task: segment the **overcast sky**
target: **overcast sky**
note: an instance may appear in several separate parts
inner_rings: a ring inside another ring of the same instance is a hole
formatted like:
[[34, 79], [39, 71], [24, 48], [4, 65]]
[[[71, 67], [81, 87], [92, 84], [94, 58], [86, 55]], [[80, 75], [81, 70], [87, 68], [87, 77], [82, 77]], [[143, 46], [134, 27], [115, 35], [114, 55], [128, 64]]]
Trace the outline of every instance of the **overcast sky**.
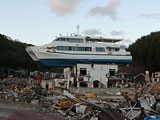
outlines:
[[98, 36], [110, 38], [123, 38], [125, 43], [129, 44], [133, 42], [137, 39], [152, 32], [156, 31], [160, 31], [160, 0], [0, 0], [0, 33], [9, 36], [14, 39], [17, 39], [22, 42], [29, 43], [36, 45], [41, 45], [46, 44], [54, 40], [56, 36], [59, 36], [59, 34], [65, 35], [69, 34], [76, 33], [76, 26], [80, 24], [80, 34], [85, 35]]

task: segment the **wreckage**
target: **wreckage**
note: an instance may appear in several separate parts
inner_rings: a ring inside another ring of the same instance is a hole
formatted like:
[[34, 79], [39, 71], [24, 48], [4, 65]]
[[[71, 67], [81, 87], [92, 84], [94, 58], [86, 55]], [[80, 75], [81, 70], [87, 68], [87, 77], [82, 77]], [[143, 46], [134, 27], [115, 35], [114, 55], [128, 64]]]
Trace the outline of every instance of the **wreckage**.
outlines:
[[[141, 74], [137, 76], [141, 75], [145, 77], [144, 83], [137, 83], [133, 85], [131, 89], [132, 96], [127, 88], [125, 92], [122, 87], [122, 89], [117, 89], [120, 91], [116, 93], [100, 93], [100, 89], [95, 93], [80, 92], [79, 89], [72, 90], [70, 89], [66, 90], [62, 89], [50, 89], [42, 88], [41, 84], [35, 79], [19, 78], [6, 78], [0, 81], [0, 99], [2, 100], [22, 103], [25, 104], [29, 104], [33, 105], [40, 106], [40, 111], [52, 112], [64, 117], [65, 119], [94, 120], [98, 119], [99, 120], [160, 120], [160, 83], [149, 77], [149, 73], [145, 74], [147, 75]], [[111, 88], [105, 88], [107, 92], [107, 90]]]

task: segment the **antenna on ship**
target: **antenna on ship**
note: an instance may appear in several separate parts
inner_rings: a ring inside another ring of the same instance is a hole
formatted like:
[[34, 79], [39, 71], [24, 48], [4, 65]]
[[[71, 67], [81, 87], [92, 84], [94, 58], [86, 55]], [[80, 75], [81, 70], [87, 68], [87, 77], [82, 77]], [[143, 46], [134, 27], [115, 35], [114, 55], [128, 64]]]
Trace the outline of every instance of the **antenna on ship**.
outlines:
[[77, 25], [76, 29], [77, 27], [77, 35], [79, 35], [79, 33], [80, 25]]

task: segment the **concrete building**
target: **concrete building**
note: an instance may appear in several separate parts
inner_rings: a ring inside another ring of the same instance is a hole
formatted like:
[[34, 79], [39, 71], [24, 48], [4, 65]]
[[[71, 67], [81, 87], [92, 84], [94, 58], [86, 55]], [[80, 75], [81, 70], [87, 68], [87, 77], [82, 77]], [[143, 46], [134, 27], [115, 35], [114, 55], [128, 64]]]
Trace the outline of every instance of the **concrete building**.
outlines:
[[108, 78], [112, 76], [116, 76], [115, 75], [118, 70], [118, 65], [114, 64], [76, 64], [78, 65], [74, 66], [74, 73], [77, 77], [77, 81], [80, 86], [89, 87], [108, 87]]
[[72, 71], [70, 67], [66, 67], [68, 68], [64, 68], [63, 73], [64, 74], [55, 79], [55, 87], [59, 87], [69, 89], [70, 85], [73, 84], [73, 76], [72, 78], [71, 73]]
[[155, 81], [160, 82], [160, 72], [155, 72], [153, 77], [153, 81]]

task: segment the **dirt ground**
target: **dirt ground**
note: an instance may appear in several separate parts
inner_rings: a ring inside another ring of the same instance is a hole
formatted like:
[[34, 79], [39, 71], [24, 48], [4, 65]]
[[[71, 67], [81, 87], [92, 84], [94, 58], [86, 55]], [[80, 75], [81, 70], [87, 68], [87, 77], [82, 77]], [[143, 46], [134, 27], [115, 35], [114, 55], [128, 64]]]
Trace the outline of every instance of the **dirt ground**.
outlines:
[[0, 120], [65, 120], [57, 116], [52, 114], [52, 113], [39, 112], [39, 111], [27, 109], [26, 108], [22, 108], [15, 106], [7, 105], [9, 104], [0, 103]]

